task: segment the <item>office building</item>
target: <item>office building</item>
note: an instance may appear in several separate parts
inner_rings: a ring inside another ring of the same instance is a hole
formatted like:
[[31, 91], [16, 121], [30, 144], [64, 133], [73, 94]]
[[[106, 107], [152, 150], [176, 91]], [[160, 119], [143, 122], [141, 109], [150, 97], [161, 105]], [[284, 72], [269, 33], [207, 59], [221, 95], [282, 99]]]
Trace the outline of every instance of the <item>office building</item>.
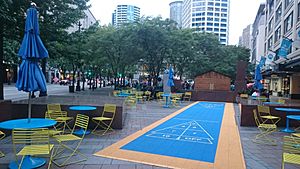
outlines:
[[252, 25], [252, 40], [251, 57], [250, 62], [253, 64], [258, 64], [260, 60], [261, 56], [265, 56], [264, 53], [264, 47], [265, 29], [265, 5], [266, 7], [265, 3], [260, 4], [260, 5], [258, 10], [253, 24]]
[[[300, 99], [300, 54], [299, 45], [295, 45], [299, 39], [300, 11], [300, 0], [267, 0], [266, 2], [265, 19], [266, 17], [265, 30], [264, 53], [266, 57], [272, 61], [269, 64], [270, 69], [264, 69], [263, 74], [269, 90], [273, 92], [271, 93], [276, 96], [282, 96], [289, 97], [295, 99]], [[279, 57], [278, 54], [281, 44], [283, 38], [287, 38], [293, 41], [293, 45], [289, 48], [287, 57]], [[276, 54], [274, 57], [267, 55], [271, 51]]]
[[97, 22], [96, 18], [94, 16], [90, 10], [89, 9], [85, 10], [84, 9], [85, 16], [79, 20], [80, 21], [78, 22], [73, 24], [74, 25], [66, 30], [70, 33], [77, 31], [78, 31], [79, 27], [79, 22], [80, 22], [81, 27], [80, 25], [81, 30], [82, 29], [86, 29], [89, 28], [89, 27]]
[[252, 32], [252, 26], [251, 24], [249, 25], [245, 28], [243, 30], [241, 38], [238, 45], [242, 47], [244, 47], [248, 49], [251, 49]]
[[133, 22], [139, 19], [140, 17], [140, 8], [136, 6], [130, 5], [117, 5], [116, 11], [115, 9], [113, 14], [112, 12], [112, 25], [116, 26], [120, 26], [125, 23], [128, 23]]
[[176, 21], [178, 25], [177, 24], [178, 28], [182, 28], [182, 13], [183, 1], [175, 1], [173, 2], [172, 2], [169, 4], [170, 8], [170, 20]]
[[230, 4], [230, 0], [183, 0], [182, 28], [192, 28], [196, 30], [196, 31], [207, 32], [213, 33], [219, 37], [220, 43], [226, 45], [228, 44], [229, 28], [229, 16]]

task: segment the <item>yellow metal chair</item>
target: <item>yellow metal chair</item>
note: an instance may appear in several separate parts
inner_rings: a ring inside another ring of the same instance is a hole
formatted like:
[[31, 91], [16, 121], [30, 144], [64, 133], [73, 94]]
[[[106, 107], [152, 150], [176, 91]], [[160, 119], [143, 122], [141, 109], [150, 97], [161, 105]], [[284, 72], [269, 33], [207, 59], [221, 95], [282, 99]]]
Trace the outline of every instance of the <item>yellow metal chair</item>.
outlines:
[[[46, 128], [40, 128], [38, 129], [14, 129], [12, 132], [12, 136], [13, 148], [17, 164], [18, 162], [18, 156], [22, 156], [22, 158], [20, 164], [18, 164], [20, 169], [22, 165], [24, 158], [24, 157], [29, 155], [32, 156], [49, 155], [50, 157], [48, 167], [48, 169], [50, 168], [52, 161], [52, 157], [54, 144], [50, 144], [49, 133], [44, 131], [48, 131], [48, 129]], [[20, 144], [22, 146], [21, 150], [18, 151], [16, 150], [20, 148]]]
[[172, 106], [177, 107], [179, 106], [181, 99], [181, 94], [172, 94], [171, 96], [171, 100]]
[[184, 101], [190, 101], [191, 100], [192, 92], [185, 92], [183, 98]]
[[48, 104], [47, 107], [47, 111], [45, 115], [46, 118], [52, 119], [57, 121], [56, 128], [56, 129], [61, 130], [62, 130], [64, 133], [66, 128], [70, 130], [70, 131], [72, 130], [69, 124], [73, 119], [73, 117], [68, 117], [67, 115], [67, 111], [62, 111], [61, 108], [60, 104]]
[[255, 136], [255, 139], [253, 139], [253, 142], [261, 144], [276, 145], [276, 140], [273, 139], [269, 137], [269, 135], [277, 130], [277, 128], [276, 124], [266, 124], [260, 121], [257, 111], [254, 108], [253, 113], [255, 122], [260, 132], [260, 133]]
[[148, 101], [150, 101], [151, 97], [151, 91], [145, 91], [145, 93], [143, 97], [143, 100]]
[[131, 108], [136, 107], [137, 99], [136, 100], [135, 96], [128, 96], [125, 100], [125, 104], [130, 106]]
[[137, 91], [135, 94], [135, 96], [137, 100], [138, 103], [144, 103], [143, 93], [144, 94], [142, 91]]
[[[103, 135], [107, 133], [109, 131], [113, 131], [113, 128], [111, 126], [115, 116], [116, 110], [116, 105], [114, 104], [105, 104], [104, 107], [103, 111], [100, 117], [93, 117], [92, 120], [95, 124], [96, 122], [96, 126], [92, 132], [94, 134], [99, 135]], [[102, 129], [97, 129], [100, 127]]]
[[257, 105], [258, 115], [260, 119], [261, 117], [261, 121], [262, 120], [264, 124], [269, 124], [267, 123], [274, 124], [276, 125], [279, 122], [281, 118], [280, 117], [271, 115], [270, 108], [269, 106]]
[[278, 99], [278, 102], [284, 104], [285, 104], [285, 100], [283, 99]]
[[248, 99], [249, 95], [247, 94], [240, 94], [240, 98], [247, 99]]
[[[79, 114], [77, 114], [74, 126], [71, 132], [71, 134], [58, 135], [54, 136], [54, 137], [59, 144], [59, 146], [56, 150], [54, 154], [53, 163], [60, 167], [65, 166], [71, 164], [82, 162], [87, 160], [87, 157], [79, 151], [78, 150], [87, 130], [89, 122], [89, 117], [85, 115]], [[73, 132], [79, 128], [83, 130], [83, 134], [80, 136], [74, 135]], [[77, 144], [72, 144], [76, 146], [75, 147], [71, 147], [64, 144], [67, 142], [77, 142]], [[78, 156], [77, 155], [81, 157], [79, 160], [75, 160], [71, 161], [72, 157]], [[71, 153], [64, 155], [64, 154], [68, 149]], [[63, 148], [62, 149], [62, 150], [59, 149]]]
[[[1, 131], [0, 132], [0, 140], [1, 140], [5, 137], [5, 133]], [[0, 151], [0, 158], [5, 156], [5, 154], [4, 153]]]
[[284, 165], [285, 163], [298, 164], [300, 165], [300, 138], [296, 137], [288, 136], [284, 136], [283, 139], [283, 145], [282, 162], [282, 169], [284, 169]]

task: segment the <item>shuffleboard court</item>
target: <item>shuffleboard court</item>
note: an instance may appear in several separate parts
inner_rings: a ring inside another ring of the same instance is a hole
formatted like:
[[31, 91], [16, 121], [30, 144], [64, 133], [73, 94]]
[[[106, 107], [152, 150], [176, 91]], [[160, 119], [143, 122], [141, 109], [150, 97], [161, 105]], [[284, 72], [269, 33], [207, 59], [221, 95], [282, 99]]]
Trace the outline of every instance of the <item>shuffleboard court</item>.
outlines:
[[[119, 141], [95, 153], [94, 155], [104, 157], [141, 163], [171, 168], [190, 169], [220, 169], [246, 169], [245, 162], [243, 155], [239, 132], [235, 119], [234, 107], [232, 103], [195, 102], [154, 123]], [[143, 143], [144, 139], [153, 141], [149, 143]]]
[[213, 163], [215, 158], [216, 149], [217, 149], [219, 135], [224, 109], [224, 103], [202, 102], [196, 104], [177, 115], [129, 143], [122, 147], [121, 149], [168, 156], [208, 162]]

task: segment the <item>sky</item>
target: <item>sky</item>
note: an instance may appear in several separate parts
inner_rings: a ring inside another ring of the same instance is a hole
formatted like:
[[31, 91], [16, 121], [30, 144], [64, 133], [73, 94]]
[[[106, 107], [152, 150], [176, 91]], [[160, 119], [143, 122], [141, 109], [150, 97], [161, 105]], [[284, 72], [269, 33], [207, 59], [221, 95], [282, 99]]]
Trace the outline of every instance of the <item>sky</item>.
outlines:
[[[99, 20], [101, 25], [111, 23], [112, 13], [118, 4], [134, 5], [140, 7], [141, 11], [141, 16], [154, 16], [152, 17], [160, 16], [164, 18], [169, 18], [169, 13], [170, 9], [168, 4], [176, 0], [90, 0], [91, 10], [96, 19]], [[257, 11], [259, 7], [260, 3], [267, 1], [265, 0], [230, 0], [231, 5], [230, 6], [229, 31], [229, 45], [237, 45], [239, 38], [242, 34], [243, 29], [247, 27], [247, 25], [252, 24], [254, 21]]]

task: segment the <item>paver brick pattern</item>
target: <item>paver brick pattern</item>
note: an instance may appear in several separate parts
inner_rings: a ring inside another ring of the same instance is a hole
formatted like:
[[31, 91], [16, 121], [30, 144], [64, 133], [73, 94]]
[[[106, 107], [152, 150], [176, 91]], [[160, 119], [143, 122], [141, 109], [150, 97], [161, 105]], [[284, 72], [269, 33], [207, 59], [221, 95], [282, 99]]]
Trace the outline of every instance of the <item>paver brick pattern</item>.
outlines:
[[[86, 136], [79, 149], [83, 153], [88, 156], [88, 160], [79, 164], [62, 167], [64, 169], [159, 169], [164, 168], [155, 166], [113, 159], [94, 156], [94, 153], [122, 139], [167, 116], [190, 103], [185, 102], [180, 107], [172, 108], [163, 108], [157, 101], [151, 101], [143, 104], [137, 104], [137, 107], [131, 108], [126, 106], [124, 107], [123, 126], [123, 130], [117, 130], [111, 134], [103, 136], [98, 136], [91, 134]], [[258, 132], [257, 127], [239, 127], [244, 156], [246, 163], [247, 169], [277, 169], [281, 168], [282, 141], [282, 137], [289, 134], [277, 132], [272, 135], [276, 138], [278, 145], [274, 146], [263, 145], [252, 142], [252, 140]], [[0, 159], [0, 169], [7, 168], [10, 161], [14, 159], [14, 156], [12, 152], [11, 137], [8, 137], [1, 141], [1, 150], [7, 155]], [[239, 125], [240, 112], [237, 104], [235, 104], [236, 120], [237, 124]], [[299, 169], [300, 166], [287, 164], [285, 169]], [[60, 168], [52, 164], [52, 168], [55, 169]], [[47, 168], [43, 165], [42, 169]], [[81, 94], [86, 94], [82, 92]]]

